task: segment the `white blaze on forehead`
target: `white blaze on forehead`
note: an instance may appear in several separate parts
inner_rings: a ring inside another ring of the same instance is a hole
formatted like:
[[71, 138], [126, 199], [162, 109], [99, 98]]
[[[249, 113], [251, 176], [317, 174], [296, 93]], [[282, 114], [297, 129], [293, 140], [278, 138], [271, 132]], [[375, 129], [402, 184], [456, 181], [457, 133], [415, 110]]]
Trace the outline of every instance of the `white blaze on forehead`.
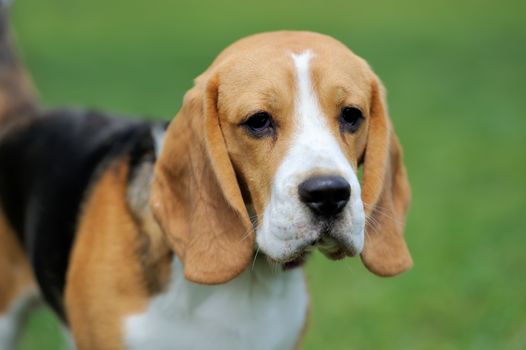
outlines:
[[320, 220], [313, 220], [313, 214], [299, 199], [298, 186], [310, 177], [316, 175], [339, 175], [347, 180], [351, 188], [351, 197], [340, 218], [333, 223], [331, 234], [355, 254], [361, 253], [365, 236], [363, 232], [365, 219], [358, 180], [354, 170], [345, 156], [335, 136], [331, 131], [325, 115], [321, 110], [311, 79], [310, 61], [314, 56], [312, 52], [307, 51], [300, 54], [292, 54], [297, 84], [294, 117], [294, 128], [287, 153], [277, 171], [273, 182], [270, 200], [265, 209], [262, 222], [257, 232], [256, 238], [260, 249], [275, 260], [286, 260], [303, 249], [319, 237], [321, 233]]
[[[311, 80], [310, 62], [313, 56], [310, 50], [298, 55], [292, 55], [296, 70], [297, 88], [297, 92], [295, 108], [295, 113], [297, 126], [293, 138], [290, 150], [284, 162], [289, 162], [298, 157], [304, 170], [316, 170], [327, 171], [334, 175], [341, 175], [347, 179], [346, 173], [353, 171], [342, 151], [335, 137], [331, 132], [327, 121], [320, 108], [317, 97], [313, 88]], [[290, 169], [299, 174], [301, 172], [298, 168]]]
[[307, 51], [299, 55], [292, 55], [293, 60], [296, 68], [296, 75], [298, 91], [297, 99], [296, 103], [297, 113], [301, 116], [315, 112], [319, 112], [317, 103], [312, 86], [310, 75], [310, 62], [312, 55], [310, 51]]

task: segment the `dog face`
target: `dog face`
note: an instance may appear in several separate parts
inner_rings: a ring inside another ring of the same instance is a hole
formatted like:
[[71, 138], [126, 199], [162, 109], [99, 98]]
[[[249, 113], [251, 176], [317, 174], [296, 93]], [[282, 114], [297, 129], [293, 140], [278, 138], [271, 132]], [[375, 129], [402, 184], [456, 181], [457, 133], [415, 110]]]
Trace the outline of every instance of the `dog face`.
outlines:
[[[301, 257], [305, 251], [318, 245], [327, 256], [335, 258], [361, 253], [364, 241], [365, 217], [357, 174], [358, 162], [365, 149], [367, 119], [363, 112], [369, 108], [370, 85], [365, 66], [346, 50], [347, 57], [340, 57], [348, 63], [335, 70], [334, 54], [338, 54], [338, 46], [331, 50], [317, 50], [311, 45], [307, 48], [269, 49], [267, 55], [261, 55], [257, 50], [244, 52], [228, 67], [222, 67], [227, 71], [220, 87], [219, 114], [227, 148], [237, 173], [244, 183], [257, 218], [256, 241], [261, 252], [280, 263], [287, 263]], [[238, 62], [249, 62], [248, 67]]]
[[[409, 200], [409, 190], [399, 147], [386, 112], [380, 83], [367, 64], [336, 40], [319, 34], [299, 32], [278, 32], [258, 35], [244, 39], [227, 48], [196, 81], [196, 85], [185, 97], [182, 109], [168, 130], [164, 147], [156, 168], [152, 199], [154, 213], [177, 253], [184, 262], [186, 277], [201, 283], [222, 283], [244, 270], [256, 248], [275, 262], [294, 266], [309, 251], [318, 247], [326, 256], [335, 259], [362, 254], [363, 261], [370, 270], [381, 275], [393, 275], [408, 268], [412, 264], [402, 234], [404, 219]], [[358, 166], [364, 165], [362, 189], [358, 180]]]

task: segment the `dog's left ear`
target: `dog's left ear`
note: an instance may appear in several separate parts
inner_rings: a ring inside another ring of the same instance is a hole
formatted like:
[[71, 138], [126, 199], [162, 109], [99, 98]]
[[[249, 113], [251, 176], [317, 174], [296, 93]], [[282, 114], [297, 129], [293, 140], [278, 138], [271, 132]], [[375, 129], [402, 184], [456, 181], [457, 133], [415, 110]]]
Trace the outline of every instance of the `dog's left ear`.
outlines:
[[364, 250], [361, 255], [363, 263], [373, 273], [383, 276], [392, 276], [400, 273], [410, 268], [413, 263], [403, 235], [406, 215], [409, 206], [411, 193], [403, 160], [402, 150], [395, 133], [387, 111], [383, 87], [378, 79], [373, 77], [371, 94], [370, 121], [363, 167], [362, 194], [367, 219]]
[[185, 278], [196, 283], [211, 284], [224, 283], [234, 278], [246, 268], [251, 260], [254, 247], [254, 238], [252, 226], [241, 193], [222, 133], [218, 111], [218, 78], [205, 75], [198, 79], [195, 86], [186, 94], [180, 111], [167, 130], [163, 148], [156, 164], [150, 204], [156, 218], [176, 253], [183, 263]]

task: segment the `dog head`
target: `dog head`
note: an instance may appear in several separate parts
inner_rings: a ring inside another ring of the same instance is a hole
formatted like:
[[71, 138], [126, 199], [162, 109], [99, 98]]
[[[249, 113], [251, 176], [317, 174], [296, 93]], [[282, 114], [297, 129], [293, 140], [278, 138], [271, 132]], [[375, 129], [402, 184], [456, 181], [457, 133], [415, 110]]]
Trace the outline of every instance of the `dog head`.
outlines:
[[[257, 249], [273, 261], [291, 266], [300, 261], [307, 252], [318, 248], [329, 258], [336, 259], [360, 254], [367, 268], [378, 275], [391, 276], [406, 270], [413, 264], [402, 234], [410, 193], [400, 147], [387, 113], [383, 87], [366, 62], [336, 40], [323, 35], [305, 32], [276, 32], [257, 35], [240, 40], [223, 51], [186, 94], [180, 111], [168, 129], [155, 171], [151, 202], [154, 214], [183, 264], [187, 279], [201, 283], [223, 283], [235, 277], [247, 267]], [[357, 175], [360, 165], [364, 168], [361, 186]]]

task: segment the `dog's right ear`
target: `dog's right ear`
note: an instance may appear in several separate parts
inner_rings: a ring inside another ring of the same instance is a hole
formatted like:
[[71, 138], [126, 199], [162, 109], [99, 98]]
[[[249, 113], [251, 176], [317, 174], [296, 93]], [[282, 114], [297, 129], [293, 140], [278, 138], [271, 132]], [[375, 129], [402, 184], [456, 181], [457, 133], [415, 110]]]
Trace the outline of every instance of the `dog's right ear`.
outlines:
[[180, 111], [167, 130], [163, 148], [156, 164], [152, 191], [151, 204], [153, 213], [176, 253], [183, 263], [185, 276], [189, 280], [199, 283], [214, 284], [227, 282], [242, 272], [251, 261], [254, 244], [254, 236], [252, 227], [226, 146], [220, 124], [217, 108], [218, 89], [219, 81], [217, 77], [201, 77], [197, 82], [195, 87], [186, 94]]
[[365, 245], [361, 256], [365, 266], [372, 272], [381, 276], [393, 276], [410, 268], [413, 263], [403, 235], [405, 220], [410, 201], [411, 194], [406, 171], [403, 161], [402, 150], [387, 112], [383, 87], [377, 77], [372, 80], [371, 93], [370, 122], [363, 165], [362, 196], [366, 211], [367, 221], [365, 233]]

